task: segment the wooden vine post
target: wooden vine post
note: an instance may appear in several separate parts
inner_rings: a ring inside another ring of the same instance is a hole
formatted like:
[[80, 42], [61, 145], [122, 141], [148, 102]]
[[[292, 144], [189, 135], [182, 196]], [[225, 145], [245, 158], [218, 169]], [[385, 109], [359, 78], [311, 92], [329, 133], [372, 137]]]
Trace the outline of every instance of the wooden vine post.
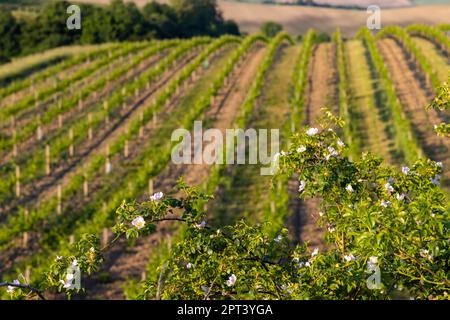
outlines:
[[140, 122], [139, 133], [139, 138], [143, 138], [144, 134], [144, 113], [141, 111], [139, 115]]
[[103, 107], [105, 111], [105, 124], [108, 125], [110, 121], [109, 116], [109, 106], [108, 101], [105, 101], [103, 105]]
[[59, 215], [62, 214], [62, 185], [60, 184], [58, 184], [57, 189], [57, 212]]
[[[23, 234], [22, 244], [24, 248], [27, 248], [28, 246], [29, 235], [27, 231], [26, 230]], [[28, 209], [25, 209], [24, 212], [24, 219], [25, 225], [28, 221], [29, 212]]]
[[73, 128], [70, 128], [69, 131], [69, 138], [70, 142], [69, 151], [69, 156], [72, 157], [74, 156], [74, 144], [73, 146], [74, 140], [74, 135]]
[[51, 166], [50, 159], [51, 161], [50, 154], [50, 146], [47, 144], [46, 143], [45, 150], [45, 168], [46, 174], [47, 176], [51, 174]]
[[89, 187], [87, 173], [85, 170], [83, 176], [84, 176], [83, 189], [83, 193], [85, 200], [88, 197], [89, 193]]
[[43, 134], [42, 134], [41, 117], [39, 113], [37, 116], [37, 139], [38, 141], [42, 140]]
[[15, 173], [16, 183], [15, 188], [16, 196], [18, 199], [21, 195], [21, 186], [20, 181], [21, 177], [21, 173], [19, 165], [16, 165], [15, 168]]
[[93, 137], [92, 120], [92, 113], [89, 113], [88, 116], [88, 140], [91, 141], [92, 141]]
[[152, 178], [150, 178], [148, 184], [148, 191], [150, 196], [153, 195], [154, 191], [154, 183]]

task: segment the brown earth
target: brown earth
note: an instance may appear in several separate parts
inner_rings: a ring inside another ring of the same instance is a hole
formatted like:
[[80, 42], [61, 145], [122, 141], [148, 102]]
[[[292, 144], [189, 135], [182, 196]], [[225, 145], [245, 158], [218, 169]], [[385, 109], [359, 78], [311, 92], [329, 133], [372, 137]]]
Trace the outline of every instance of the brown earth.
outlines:
[[[394, 39], [383, 39], [378, 42], [379, 48], [387, 66], [396, 89], [397, 95], [403, 107], [405, 115], [410, 119], [412, 127], [427, 156], [436, 161], [442, 161], [445, 169], [450, 167], [450, 158], [449, 154], [450, 148], [450, 142], [446, 139], [438, 137], [434, 131], [433, 126], [441, 122], [441, 120], [436, 112], [432, 110], [427, 111], [425, 108], [432, 99], [433, 95], [432, 89], [419, 70], [412, 59]], [[445, 174], [447, 181], [450, 177], [450, 173], [448, 169]]]

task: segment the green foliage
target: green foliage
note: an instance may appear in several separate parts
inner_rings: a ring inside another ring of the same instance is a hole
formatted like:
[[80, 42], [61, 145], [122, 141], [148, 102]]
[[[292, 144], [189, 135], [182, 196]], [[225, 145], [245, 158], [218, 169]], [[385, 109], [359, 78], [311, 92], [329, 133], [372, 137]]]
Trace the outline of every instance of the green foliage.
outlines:
[[0, 32], [1, 36], [0, 49], [0, 63], [8, 62], [10, 57], [15, 55], [19, 53], [18, 39], [17, 34], [20, 33], [20, 26], [11, 14], [10, 12], [0, 11]]
[[318, 34], [316, 38], [316, 42], [318, 43], [322, 43], [331, 41], [331, 38], [329, 34], [325, 32], [322, 32]]
[[[449, 231], [450, 223], [445, 195], [438, 185], [442, 168], [440, 164], [427, 160], [420, 160], [408, 168], [404, 166], [400, 172], [397, 168], [382, 165], [382, 160], [366, 154], [353, 163], [345, 155], [345, 149], [332, 127], [342, 121], [328, 114], [322, 122], [322, 130], [307, 130], [293, 136], [291, 147], [280, 156], [281, 175], [298, 174], [302, 188], [298, 190], [302, 198], [321, 196], [322, 201], [319, 224], [328, 228], [326, 238], [331, 245], [327, 251], [308, 250], [306, 245], [293, 246], [288, 239], [288, 229], [281, 229], [275, 239], [264, 232], [264, 225], [251, 226], [243, 221], [218, 229], [210, 228], [202, 222], [206, 214], [203, 209], [211, 196], [204, 194], [180, 181], [180, 188], [186, 196], [179, 198], [161, 195], [143, 203], [123, 202], [116, 212], [115, 238], [111, 245], [121, 237], [132, 239], [154, 232], [161, 221], [176, 220], [186, 225], [183, 237], [173, 248], [168, 259], [159, 269], [159, 278], [143, 282], [143, 298], [187, 299], [390, 299], [402, 294], [415, 299], [448, 299], [449, 282], [448, 275]], [[87, 235], [72, 247], [69, 255], [58, 256], [50, 266], [42, 289], [73, 292], [63, 286], [67, 268], [75, 263], [83, 272], [90, 273], [97, 270], [102, 261], [102, 253], [106, 248], [100, 248], [98, 237]], [[375, 287], [368, 287], [373, 268], [380, 271], [380, 284]]]
[[297, 61], [294, 72], [293, 85], [293, 94], [291, 100], [291, 106], [292, 110], [291, 117], [293, 122], [297, 124], [302, 123], [303, 119], [304, 121], [305, 110], [304, 106], [305, 102], [305, 90], [307, 85], [308, 67], [312, 54], [313, 47], [317, 36], [315, 31], [311, 29], [305, 35], [302, 44], [301, 55]]
[[6, 61], [11, 57], [19, 54], [23, 55], [46, 50], [54, 47], [71, 44], [93, 44], [118, 41], [138, 41], [156, 38], [186, 38], [205, 35], [214, 36], [220, 36], [226, 34], [239, 35], [239, 28], [235, 22], [224, 20], [215, 0], [188, 1], [182, 0], [174, 2], [174, 6], [152, 2], [139, 9], [135, 3], [121, 0], [114, 0], [107, 6], [99, 6], [84, 4], [79, 4], [82, 14], [82, 30], [67, 30], [66, 21], [68, 16], [66, 9], [70, 4], [66, 1], [52, 1], [43, 6], [35, 18], [17, 21], [10, 13], [3, 13], [0, 17], [0, 30], [6, 36], [3, 49], [0, 45], [0, 61]]
[[265, 35], [267, 37], [272, 38], [274, 37], [283, 30], [283, 26], [275, 22], [270, 22], [272, 21], [264, 23], [261, 27], [261, 33]]
[[[438, 112], [450, 109], [450, 90], [449, 86], [450, 80], [449, 76], [449, 80], [441, 86], [438, 89], [437, 95], [427, 108], [429, 109], [433, 109]], [[450, 137], [450, 125], [445, 123], [441, 123], [435, 127], [436, 132], [441, 136]]]
[[444, 51], [450, 52], [450, 40], [445, 33], [445, 29], [441, 29], [438, 27], [434, 27], [426, 25], [410, 25], [405, 28], [406, 31], [411, 34], [420, 36], [431, 40], [432, 41]]
[[350, 146], [350, 157], [356, 155], [357, 151], [357, 146], [352, 144], [352, 140], [353, 134], [351, 124], [351, 119], [349, 109], [349, 86], [347, 72], [347, 67], [346, 57], [344, 53], [344, 47], [342, 37], [339, 30], [333, 34], [333, 40], [336, 47], [339, 78], [339, 83], [338, 87], [339, 93], [339, 116], [343, 119], [344, 123], [343, 130], [343, 134], [344, 140], [348, 142]]

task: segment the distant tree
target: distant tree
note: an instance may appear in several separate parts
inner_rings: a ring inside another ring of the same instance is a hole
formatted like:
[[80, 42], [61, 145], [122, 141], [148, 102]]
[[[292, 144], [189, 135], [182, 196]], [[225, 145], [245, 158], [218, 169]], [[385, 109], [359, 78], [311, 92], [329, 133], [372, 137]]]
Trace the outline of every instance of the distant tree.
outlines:
[[20, 37], [20, 26], [16, 20], [10, 12], [4, 11], [0, 11], [0, 33], [1, 37], [0, 46], [0, 63], [9, 61], [11, 56], [18, 54], [20, 51], [20, 45], [18, 40]]
[[275, 37], [278, 33], [282, 31], [283, 29], [282, 25], [279, 24], [275, 22], [270, 22], [272, 21], [264, 23], [261, 27], [261, 32], [268, 37]]
[[318, 34], [316, 40], [318, 43], [327, 42], [331, 41], [331, 38], [329, 34], [325, 32], [320, 32], [322, 33]]
[[182, 34], [179, 29], [181, 27], [179, 26], [177, 13], [174, 8], [166, 4], [162, 4], [155, 1], [152, 1], [144, 6], [142, 10], [143, 17], [145, 22], [146, 32], [151, 35], [155, 36], [159, 38], [169, 38], [178, 37]]
[[139, 40], [145, 37], [144, 18], [140, 11], [134, 3], [130, 2], [126, 4], [121, 0], [113, 0], [108, 8], [111, 15], [112, 21], [112, 39], [119, 41], [132, 40]]
[[22, 29], [23, 31], [20, 40], [22, 50], [21, 54], [28, 54], [60, 46], [72, 44], [78, 41], [81, 35], [81, 30], [68, 30], [67, 28], [66, 21], [68, 16], [66, 11], [70, 3], [63, 1], [61, 2], [51, 2], [45, 6], [37, 17], [33, 19], [28, 19], [22, 22]]
[[236, 35], [240, 35], [240, 32], [238, 24], [233, 20], [226, 20], [223, 25], [223, 33], [228, 34]]
[[216, 0], [198, 0], [194, 1], [188, 0], [171, 0], [171, 3], [177, 14], [181, 28], [180, 29], [183, 37], [190, 37], [200, 35], [208, 35], [215, 36], [219, 35], [224, 22], [223, 16], [218, 7]]
[[113, 23], [111, 15], [108, 14], [108, 11], [100, 7], [86, 6], [82, 6], [81, 11], [83, 13], [82, 17], [82, 33], [81, 37], [80, 42], [84, 44], [95, 44], [102, 43], [115, 40], [112, 33]]

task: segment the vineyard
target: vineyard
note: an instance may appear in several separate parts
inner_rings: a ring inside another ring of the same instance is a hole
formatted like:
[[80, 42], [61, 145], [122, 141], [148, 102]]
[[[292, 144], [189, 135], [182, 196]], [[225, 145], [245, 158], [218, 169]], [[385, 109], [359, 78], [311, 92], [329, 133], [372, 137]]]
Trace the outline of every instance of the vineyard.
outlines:
[[[450, 74], [450, 40], [447, 25], [412, 25], [405, 28], [387, 26], [375, 35], [363, 27], [353, 38], [344, 38], [338, 30], [327, 40], [311, 29], [299, 39], [282, 32], [272, 39], [258, 34], [247, 36], [197, 37], [186, 40], [168, 40], [105, 44], [70, 54], [41, 54], [26, 62], [26, 67], [0, 76], [0, 282], [17, 280], [42, 289], [48, 282], [63, 292], [64, 281], [60, 284], [54, 261], [73, 256], [92, 241], [92, 259], [100, 264], [82, 276], [82, 286], [87, 290], [71, 295], [78, 299], [199, 298], [204, 292], [179, 291], [175, 280], [166, 279], [166, 292], [160, 288], [162, 275], [171, 256], [188, 254], [179, 247], [190, 232], [188, 228], [167, 218], [144, 236], [135, 237], [136, 230], [126, 230], [127, 237], [117, 237], [117, 216], [128, 220], [124, 203], [144, 203], [159, 193], [180, 198], [184, 193], [176, 188], [181, 176], [186, 185], [198, 187], [198, 191], [213, 195], [213, 199], [200, 205], [207, 225], [216, 227], [237, 224], [243, 219], [249, 224], [271, 223], [263, 230], [274, 238], [284, 236], [284, 228], [289, 229], [288, 239], [294, 243], [305, 244], [305, 250], [328, 251], [332, 246], [330, 239], [340, 226], [318, 224], [323, 197], [299, 198], [299, 172], [290, 175], [264, 176], [259, 173], [261, 165], [175, 164], [170, 160], [175, 143], [171, 139], [172, 132], [180, 127], [193, 131], [194, 121], [202, 120], [204, 129], [217, 128], [223, 133], [230, 128], [280, 129], [280, 150], [288, 149], [297, 142], [295, 134], [311, 127], [320, 128], [328, 111], [339, 118], [329, 131], [335, 130], [350, 160], [364, 162], [366, 151], [384, 159], [384, 163], [400, 170], [422, 159], [430, 159], [442, 165], [442, 181], [436, 181], [445, 196], [450, 190], [450, 139], [435, 134], [435, 126], [448, 121], [450, 116], [446, 110], [426, 109]], [[448, 291], [448, 269], [437, 268], [433, 274], [440, 292]], [[65, 298], [60, 291], [43, 292], [46, 298]], [[10, 298], [10, 292], [0, 287], [0, 298]], [[169, 268], [183, 278], [178, 266], [169, 264]], [[283, 296], [256, 295], [257, 298], [279, 298]], [[336, 297], [317, 291], [314, 296]], [[97, 240], [86, 238], [86, 234], [97, 235]], [[448, 223], [446, 210], [440, 216]], [[198, 194], [188, 189], [191, 198]], [[448, 250], [443, 257], [448, 265]], [[289, 298], [306, 298], [300, 294]], [[444, 226], [443, 237], [449, 238]], [[410, 298], [404, 293], [396, 297]]]

